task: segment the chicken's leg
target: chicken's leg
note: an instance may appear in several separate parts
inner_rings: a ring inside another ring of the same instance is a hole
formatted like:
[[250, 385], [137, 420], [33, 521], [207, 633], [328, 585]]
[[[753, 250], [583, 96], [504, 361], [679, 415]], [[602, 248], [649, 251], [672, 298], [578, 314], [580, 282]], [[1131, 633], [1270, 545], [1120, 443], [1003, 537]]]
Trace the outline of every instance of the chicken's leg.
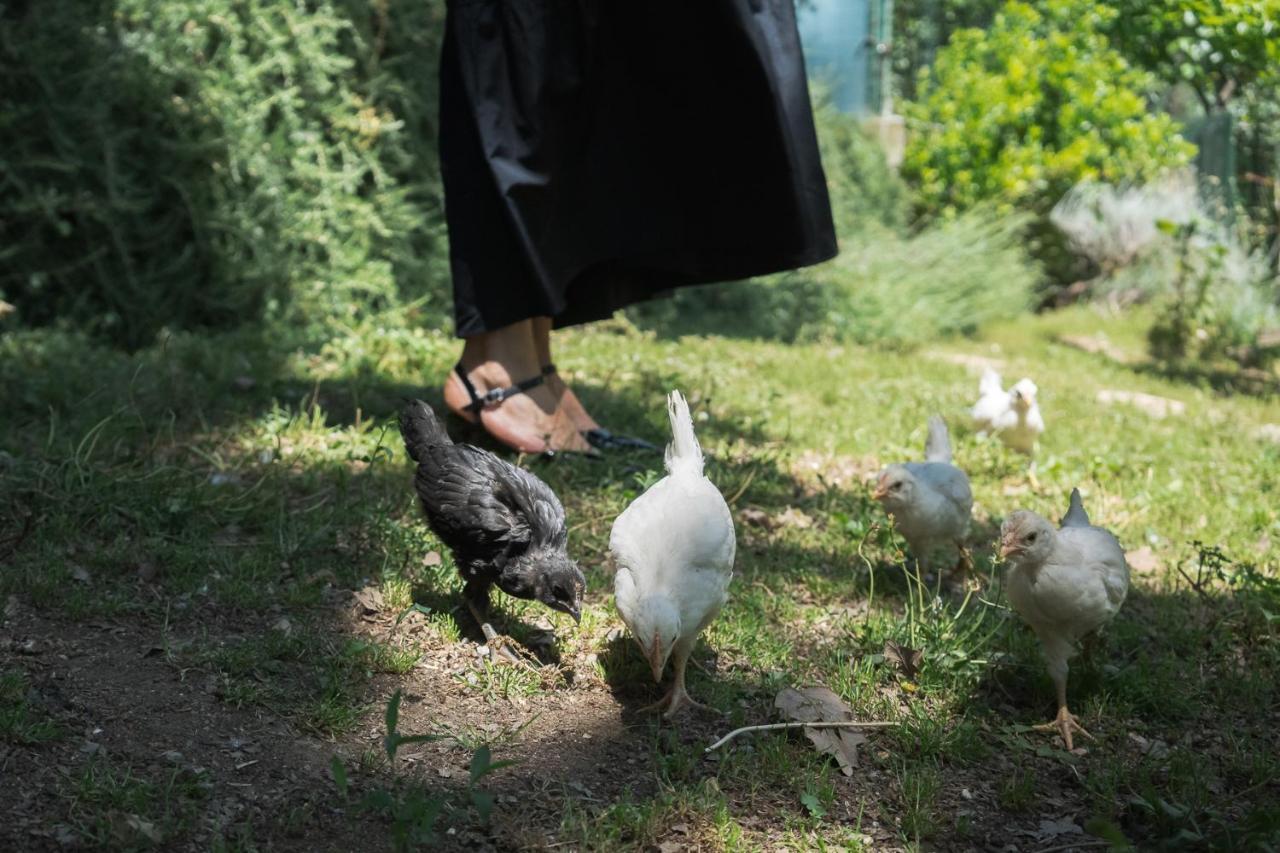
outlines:
[[713, 708], [692, 699], [686, 690], [685, 681], [686, 668], [694, 646], [696, 640], [686, 643], [680, 642], [672, 649], [672, 656], [674, 675], [672, 686], [666, 695], [658, 702], [646, 707], [644, 711], [665, 711], [664, 717], [669, 720], [673, 719], [677, 713], [687, 706], [717, 713]]
[[962, 540], [956, 540], [955, 544], [958, 552], [957, 562], [951, 571], [951, 581], [955, 582], [962, 586], [966, 586], [971, 583], [973, 567], [972, 556]]
[[519, 658], [504, 643], [504, 638], [500, 638], [487, 619], [488, 601], [488, 588], [469, 583], [464, 588], [463, 595], [471, 614], [479, 626], [485, 638], [486, 643], [494, 653], [513, 663], [519, 663]]
[[1062, 738], [1068, 751], [1074, 749], [1072, 731], [1078, 732], [1091, 741], [1097, 740], [1079, 724], [1078, 720], [1068, 709], [1066, 699], [1066, 678], [1064, 672], [1061, 678], [1055, 676], [1055, 685], [1057, 693], [1058, 713], [1053, 721], [1033, 727], [1040, 731], [1058, 731]]

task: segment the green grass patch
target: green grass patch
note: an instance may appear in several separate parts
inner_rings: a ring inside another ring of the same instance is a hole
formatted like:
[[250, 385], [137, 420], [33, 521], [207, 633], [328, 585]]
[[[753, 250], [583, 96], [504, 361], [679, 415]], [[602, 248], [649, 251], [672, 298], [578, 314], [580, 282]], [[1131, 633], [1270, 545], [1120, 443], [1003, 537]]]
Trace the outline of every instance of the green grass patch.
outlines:
[[[566, 794], [555, 840], [590, 849], [643, 848], [667, 840], [663, 827], [682, 823], [707, 848], [863, 846], [868, 814], [900, 844], [982, 836], [990, 824], [1035, 828], [1046, 791], [1143, 847], [1164, 844], [1190, 831], [1211, 842], [1266, 838], [1279, 746], [1270, 716], [1280, 683], [1279, 446], [1257, 436], [1261, 425], [1280, 422], [1277, 398], [1232, 395], [1061, 345], [1060, 336], [1089, 334], [1140, 355], [1149, 314], [1110, 315], [1079, 309], [999, 323], [977, 338], [928, 345], [908, 354], [846, 344], [661, 336], [621, 321], [567, 334], [556, 361], [600, 422], [661, 442], [667, 429], [661, 395], [675, 386], [689, 394], [711, 477], [732, 501], [740, 540], [731, 600], [695, 650], [690, 692], [725, 713], [724, 727], [774, 720], [773, 698], [783, 686], [825, 683], [861, 718], [899, 724], [868, 736], [861, 764], [877, 781], [848, 780], [801, 737], [767, 732], [740, 738], [708, 760], [702, 739], [659, 732], [623, 771], [630, 796], [612, 806]], [[131, 619], [164, 633], [174, 665], [214, 675], [215, 692], [227, 706], [270, 708], [320, 738], [355, 739], [392, 684], [406, 684], [473, 632], [452, 561], [421, 523], [393, 419], [401, 400], [444, 376], [456, 345], [441, 335], [355, 331], [315, 350], [284, 352], [248, 329], [223, 337], [174, 336], [163, 346], [124, 356], [66, 332], [19, 332], [0, 339], [0, 408], [10, 414], [0, 432], [0, 543], [10, 543], [0, 595], [67, 618]], [[602, 460], [526, 461], [565, 501], [572, 545], [589, 578], [581, 627], [534, 605], [495, 595], [495, 623], [526, 643], [554, 625], [560, 665], [532, 669], [485, 663], [470, 651], [440, 678], [462, 707], [521, 708], [520, 721], [553, 712], [585, 690], [639, 706], [661, 695], [627, 636], [618, 637], [605, 560], [613, 517], [661, 473], [661, 457], [611, 455]], [[1018, 507], [1060, 517], [1070, 488], [1080, 486], [1092, 516], [1143, 557], [1129, 601], [1092, 658], [1072, 661], [1071, 706], [1099, 739], [1084, 756], [1067, 756], [1050, 736], [1028, 729], [1053, 715], [1053, 692], [1034, 637], [1005, 606], [991, 543], [1002, 517]], [[972, 546], [980, 589], [965, 599], [920, 578], [863, 482], [881, 463], [920, 457], [927, 417], [937, 411], [950, 421], [957, 461], [971, 476], [977, 505]], [[1047, 423], [1033, 488], [1023, 459], [971, 434], [964, 418], [983, 362], [1038, 382]], [[417, 634], [354, 630], [335, 602], [367, 585], [379, 590], [392, 618], [416, 603]], [[4, 676], [4, 740], [24, 745], [51, 736], [21, 677]], [[495, 731], [444, 706], [445, 729], [468, 748], [521, 744], [505, 720]], [[1133, 406], [1097, 402], [1100, 389], [1139, 391], [1179, 401], [1185, 412], [1157, 419]], [[920, 670], [909, 677], [884, 655], [887, 641], [923, 651]], [[954, 787], [973, 786], [976, 806], [957, 809]]]

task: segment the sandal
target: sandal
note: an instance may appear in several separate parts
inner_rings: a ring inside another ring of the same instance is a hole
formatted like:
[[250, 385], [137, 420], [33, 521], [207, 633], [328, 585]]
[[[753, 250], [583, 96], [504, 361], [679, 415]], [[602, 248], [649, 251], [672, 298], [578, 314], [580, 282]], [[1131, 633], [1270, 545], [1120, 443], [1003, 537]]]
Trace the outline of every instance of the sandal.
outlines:
[[[548, 373], [545, 369], [538, 375], [518, 382], [511, 386], [491, 389], [481, 395], [470, 380], [461, 362], [455, 365], [454, 371], [470, 399], [469, 403], [460, 409], [450, 411], [469, 424], [483, 428], [479, 413], [486, 408], [498, 405], [509, 398], [526, 392], [544, 383]], [[549, 449], [541, 452], [540, 456], [550, 459], [560, 455], [578, 455], [593, 459], [600, 457], [593, 444], [592, 449], [586, 451], [560, 450]], [[589, 438], [583, 433], [584, 439], [591, 443]]]
[[479, 393], [468, 377], [460, 361], [455, 366], [454, 371], [460, 380], [470, 399], [468, 404], [455, 412], [458, 416], [471, 423], [480, 424], [479, 414], [484, 408], [497, 405], [511, 397], [529, 391], [545, 382], [546, 371], [539, 375], [520, 381], [509, 387], [491, 389], [483, 394]]
[[[635, 450], [660, 451], [659, 447], [645, 440], [629, 436], [617, 435], [602, 427], [598, 427], [593, 429], [579, 430], [580, 435], [594, 448], [601, 450]], [[558, 372], [555, 363], [550, 363], [542, 367], [539, 380]]]

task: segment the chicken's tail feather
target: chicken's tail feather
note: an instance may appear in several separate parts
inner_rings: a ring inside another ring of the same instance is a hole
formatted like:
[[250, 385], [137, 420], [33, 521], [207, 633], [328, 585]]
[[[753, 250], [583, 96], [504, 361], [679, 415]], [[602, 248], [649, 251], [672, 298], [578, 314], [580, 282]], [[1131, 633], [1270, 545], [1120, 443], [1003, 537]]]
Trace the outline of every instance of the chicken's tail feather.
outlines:
[[687, 403], [679, 391], [673, 390], [668, 397], [668, 410], [672, 433], [672, 440], [666, 450], [665, 461], [668, 472], [672, 474], [685, 473], [701, 474], [703, 470], [703, 455], [694, 431], [692, 420]]
[[1082, 503], [1082, 499], [1078, 488], [1073, 488], [1070, 498], [1069, 509], [1060, 522], [1060, 527], [1091, 527], [1091, 521]]
[[430, 407], [420, 400], [412, 400], [400, 413], [400, 430], [409, 456], [415, 461], [420, 461], [421, 456], [429, 447], [453, 444], [440, 421]]
[[1001, 376], [993, 369], [988, 367], [985, 370], [980, 381], [980, 395], [985, 396], [991, 394], [997, 394], [1001, 392]]
[[925, 455], [926, 461], [948, 463], [952, 460], [952, 451], [946, 424], [940, 415], [933, 415], [928, 422], [928, 435], [925, 448]]

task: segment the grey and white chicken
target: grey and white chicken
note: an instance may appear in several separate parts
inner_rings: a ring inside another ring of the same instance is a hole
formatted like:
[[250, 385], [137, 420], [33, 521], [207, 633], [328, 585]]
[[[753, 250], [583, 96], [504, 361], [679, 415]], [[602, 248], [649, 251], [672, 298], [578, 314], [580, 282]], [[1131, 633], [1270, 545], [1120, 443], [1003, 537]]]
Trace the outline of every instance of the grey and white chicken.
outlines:
[[1022, 510], [1010, 514], [1001, 527], [1001, 555], [1010, 562], [1006, 582], [1007, 597], [1015, 610], [1032, 628], [1041, 642], [1051, 678], [1056, 688], [1058, 709], [1055, 720], [1039, 728], [1059, 731], [1069, 751], [1073, 746], [1073, 730], [1091, 738], [1068, 709], [1066, 699], [1068, 664], [1078, 641], [1106, 625], [1115, 617], [1126, 597], [1129, 581], [1129, 570], [1122, 547], [1111, 532], [1092, 525], [1084, 509], [1078, 488], [1072, 490], [1069, 509], [1056, 532], [1050, 522], [1033, 512]]
[[935, 415], [929, 419], [924, 461], [888, 465], [879, 476], [873, 497], [881, 503], [893, 518], [895, 527], [904, 538], [916, 559], [923, 577], [931, 553], [938, 548], [956, 546], [962, 567], [966, 561], [964, 539], [968, 531], [973, 501], [969, 480], [962, 470], [951, 464], [952, 454], [947, 428], [941, 417]]
[[719, 490], [703, 475], [703, 458], [686, 402], [677, 390], [668, 396], [668, 411], [673, 437], [666, 451], [666, 475], [642, 494], [615, 519], [609, 544], [615, 567], [615, 600], [620, 615], [648, 660], [655, 682], [660, 682], [668, 659], [674, 663], [674, 679], [668, 694], [654, 706], [671, 718], [685, 705], [704, 707], [690, 698], [685, 685], [686, 666], [700, 632], [715, 618], [727, 600], [736, 547], [734, 527], [729, 509]]
[[1044, 432], [1045, 426], [1037, 401], [1038, 388], [1030, 378], [1022, 378], [1007, 393], [1002, 387], [1001, 378], [997, 372], [988, 367], [980, 381], [980, 395], [971, 412], [974, 428], [980, 435], [993, 434], [1005, 445], [1024, 454], [1032, 455], [1040, 435]]

